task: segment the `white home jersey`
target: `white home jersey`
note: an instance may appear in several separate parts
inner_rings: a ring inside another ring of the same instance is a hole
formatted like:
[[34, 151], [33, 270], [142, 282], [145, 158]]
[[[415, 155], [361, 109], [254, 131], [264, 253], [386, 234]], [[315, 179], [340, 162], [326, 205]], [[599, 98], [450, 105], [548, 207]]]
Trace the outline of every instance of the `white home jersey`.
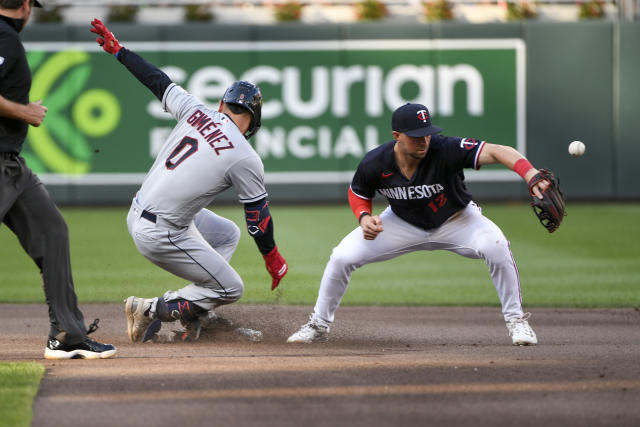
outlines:
[[178, 227], [187, 226], [198, 212], [212, 202], [216, 195], [233, 186], [241, 203], [251, 203], [267, 196], [264, 184], [264, 167], [260, 158], [231, 119], [222, 113], [206, 108], [202, 102], [179, 86], [172, 83], [165, 91], [162, 102], [163, 106], [178, 122], [161, 149], [154, 163], [137, 194], [137, 199], [142, 208]]

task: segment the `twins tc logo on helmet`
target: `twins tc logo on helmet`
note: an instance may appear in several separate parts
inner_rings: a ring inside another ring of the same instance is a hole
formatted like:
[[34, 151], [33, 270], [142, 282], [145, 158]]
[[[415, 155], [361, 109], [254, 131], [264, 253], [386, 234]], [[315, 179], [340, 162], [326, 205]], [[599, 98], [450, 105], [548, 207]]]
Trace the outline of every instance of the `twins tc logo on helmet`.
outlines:
[[469, 150], [473, 149], [474, 147], [480, 143], [480, 142], [475, 139], [471, 138], [463, 138], [460, 143], [460, 147]]
[[430, 118], [428, 114], [427, 110], [420, 110], [417, 112], [417, 116], [419, 120], [421, 120], [426, 123], [429, 119]]

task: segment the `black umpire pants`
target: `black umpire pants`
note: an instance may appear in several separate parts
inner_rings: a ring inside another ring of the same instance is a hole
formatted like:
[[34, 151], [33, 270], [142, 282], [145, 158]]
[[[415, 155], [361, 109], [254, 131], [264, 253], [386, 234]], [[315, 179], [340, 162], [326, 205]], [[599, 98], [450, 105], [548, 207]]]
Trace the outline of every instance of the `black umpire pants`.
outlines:
[[49, 335], [69, 345], [78, 344], [86, 338], [86, 328], [82, 312], [78, 308], [73, 282], [70, 261], [68, 230], [65, 220], [38, 177], [27, 167], [24, 159], [16, 155], [0, 152], [0, 220], [8, 226], [18, 238], [23, 248], [40, 269], [45, 296], [49, 308], [50, 328]]

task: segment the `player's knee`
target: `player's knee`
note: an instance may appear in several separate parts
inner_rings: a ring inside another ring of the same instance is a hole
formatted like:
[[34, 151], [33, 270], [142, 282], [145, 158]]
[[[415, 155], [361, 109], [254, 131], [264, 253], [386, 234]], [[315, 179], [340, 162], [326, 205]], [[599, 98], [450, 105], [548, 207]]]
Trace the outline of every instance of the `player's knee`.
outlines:
[[231, 223], [229, 229], [228, 240], [228, 244], [233, 246], [236, 247], [240, 240], [241, 236], [241, 231], [239, 227], [234, 223]]
[[225, 299], [229, 302], [234, 302], [238, 300], [243, 296], [244, 292], [244, 285], [241, 279], [239, 279], [232, 282], [225, 284], [224, 289], [225, 290], [224, 295]]
[[59, 214], [57, 215], [53, 215], [49, 217], [40, 224], [43, 230], [45, 240], [46, 239], [55, 242], [62, 242], [68, 240], [68, 227], [63, 217]]
[[333, 267], [340, 270], [351, 271], [355, 270], [359, 266], [355, 254], [351, 251], [345, 250], [339, 246], [333, 249], [329, 262]]
[[239, 287], [234, 288], [233, 296], [232, 296], [236, 301], [240, 299], [243, 295], [244, 293], [244, 287], [241, 283]]
[[495, 263], [506, 262], [511, 262], [511, 258], [509, 246], [509, 242], [505, 238], [493, 236], [489, 237], [486, 237], [475, 247], [485, 260]]

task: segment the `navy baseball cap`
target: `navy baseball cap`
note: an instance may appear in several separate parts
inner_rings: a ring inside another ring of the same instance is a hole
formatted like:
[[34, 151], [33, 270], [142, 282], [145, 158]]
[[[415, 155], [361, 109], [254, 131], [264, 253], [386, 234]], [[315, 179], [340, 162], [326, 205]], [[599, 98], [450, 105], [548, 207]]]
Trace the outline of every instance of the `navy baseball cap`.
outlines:
[[398, 132], [404, 133], [412, 137], [421, 137], [442, 132], [442, 129], [432, 124], [429, 112], [426, 106], [419, 104], [408, 103], [394, 110], [392, 117], [392, 130]]

